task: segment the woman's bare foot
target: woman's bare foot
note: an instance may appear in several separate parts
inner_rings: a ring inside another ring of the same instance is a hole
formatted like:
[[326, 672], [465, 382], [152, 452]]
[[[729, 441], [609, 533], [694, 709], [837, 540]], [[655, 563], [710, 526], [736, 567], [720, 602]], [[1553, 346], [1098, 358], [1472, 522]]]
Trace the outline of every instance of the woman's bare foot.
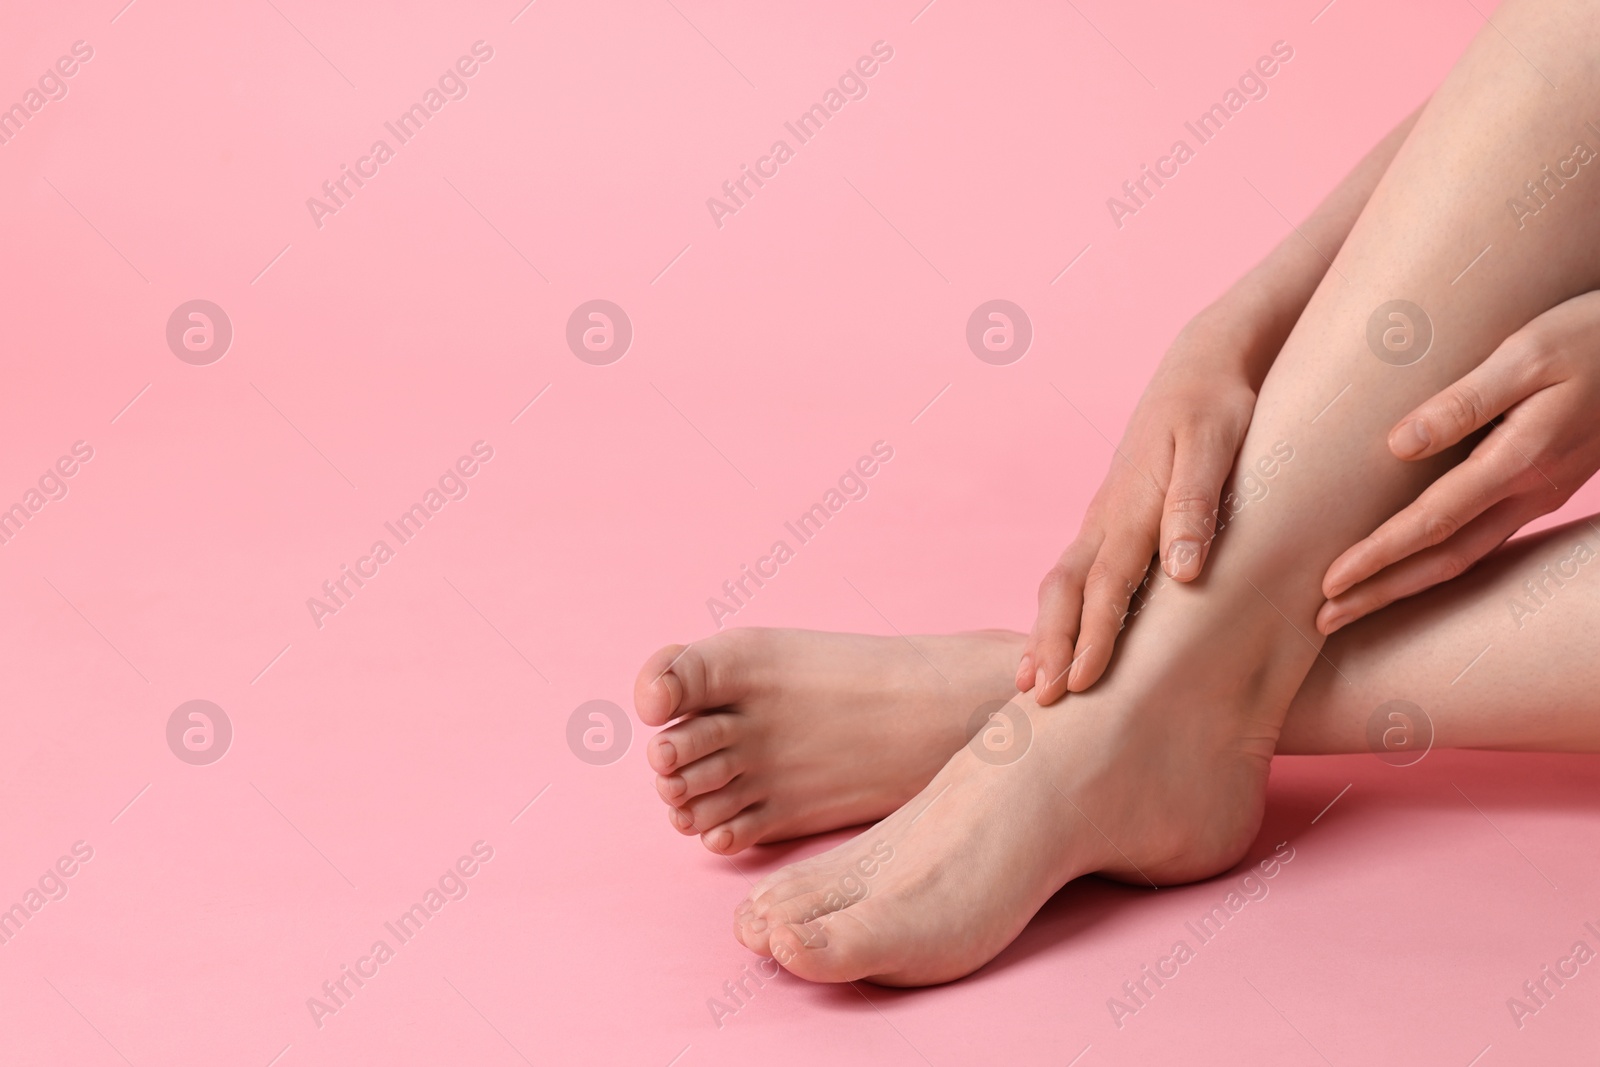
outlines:
[[[1231, 867], [1245, 854], [1259, 826], [1274, 738], [1244, 713], [1209, 708], [1201, 715], [1182, 691], [1148, 692], [1139, 704], [1118, 706], [1095, 690], [1042, 710], [1025, 694], [1011, 702], [1031, 726], [1031, 744], [1010, 764], [982, 751], [977, 739], [958, 752], [914, 800], [851, 842], [767, 876], [735, 911], [736, 937], [754, 952], [771, 955], [795, 975], [814, 981], [872, 980], [885, 985], [925, 985], [957, 979], [982, 966], [1008, 945], [1052, 894], [1073, 878], [1093, 871], [1136, 884], [1172, 884], [1209, 876]], [[1248, 694], [1238, 694], [1232, 707], [1249, 708]]]
[[640, 721], [656, 727], [683, 718], [648, 742], [647, 756], [673, 826], [684, 834], [698, 834], [710, 850], [727, 855], [750, 846], [865, 823], [887, 815], [916, 794], [968, 739], [972, 717], [982, 705], [1009, 699], [1023, 634], [995, 631], [908, 639], [795, 630], [734, 629], [686, 646], [666, 645], [646, 661], [635, 683], [635, 702]]

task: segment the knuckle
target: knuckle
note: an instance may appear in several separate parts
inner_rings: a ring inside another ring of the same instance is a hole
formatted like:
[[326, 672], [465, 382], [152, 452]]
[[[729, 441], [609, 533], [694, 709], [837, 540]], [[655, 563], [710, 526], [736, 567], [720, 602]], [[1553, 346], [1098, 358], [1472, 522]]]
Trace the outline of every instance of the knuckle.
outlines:
[[1521, 330], [1507, 342], [1508, 353], [1517, 365], [1524, 380], [1539, 380], [1545, 378], [1561, 359], [1561, 345], [1551, 332], [1535, 327]]
[[1448, 388], [1441, 398], [1441, 406], [1444, 417], [1455, 427], [1464, 428], [1475, 425], [1488, 419], [1482, 396], [1477, 388], [1469, 384], [1458, 382]]
[[1465, 573], [1476, 561], [1466, 553], [1457, 551], [1440, 553], [1435, 563], [1434, 572], [1437, 576], [1436, 581], [1441, 582], [1451, 580]]
[[1041, 598], [1060, 593], [1069, 589], [1074, 585], [1076, 578], [1076, 572], [1065, 563], [1058, 563], [1049, 569], [1041, 580], [1039, 591]]
[[1197, 485], [1188, 484], [1172, 486], [1167, 495], [1165, 509], [1168, 514], [1185, 518], [1208, 515], [1215, 507], [1212, 493], [1205, 487]]
[[690, 746], [699, 751], [716, 751], [725, 747], [729, 739], [727, 722], [723, 716], [714, 715], [703, 717], [704, 730], [699, 744]]
[[1439, 512], [1428, 515], [1423, 519], [1421, 531], [1424, 543], [1431, 546], [1439, 544], [1455, 534], [1461, 527], [1459, 520], [1447, 512]]
[[1098, 559], [1089, 570], [1087, 585], [1090, 592], [1089, 599], [1099, 606], [1110, 609], [1120, 619], [1135, 591], [1137, 583], [1120, 572], [1113, 565]]

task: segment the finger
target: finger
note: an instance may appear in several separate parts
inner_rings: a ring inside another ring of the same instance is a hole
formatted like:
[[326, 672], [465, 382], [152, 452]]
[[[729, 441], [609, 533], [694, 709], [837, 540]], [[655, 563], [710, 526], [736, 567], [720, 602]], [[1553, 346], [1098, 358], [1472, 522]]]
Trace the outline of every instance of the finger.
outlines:
[[1457, 577], [1495, 549], [1526, 523], [1544, 512], [1538, 501], [1520, 497], [1502, 501], [1470, 523], [1446, 542], [1409, 556], [1322, 605], [1316, 618], [1316, 628], [1327, 636], [1356, 620], [1390, 604]]
[[1166, 574], [1178, 581], [1189, 582], [1199, 575], [1215, 534], [1221, 489], [1235, 460], [1240, 435], [1228, 428], [1211, 428], [1180, 437], [1176, 444], [1173, 469], [1165, 499], [1160, 527], [1163, 567]]
[[1331, 599], [1410, 555], [1444, 542], [1502, 499], [1528, 487], [1529, 463], [1504, 434], [1498, 431], [1481, 443], [1468, 458], [1433, 483], [1412, 503], [1334, 561], [1325, 574], [1322, 592]]
[[1018, 690], [1025, 692], [1034, 688], [1041, 676], [1048, 680], [1064, 672], [1071, 659], [1082, 613], [1084, 584], [1104, 535], [1097, 531], [1086, 531], [1068, 548], [1040, 584], [1038, 614], [1018, 668], [1016, 683]]
[[[1084, 691], [1100, 678], [1109, 662], [1133, 595], [1147, 575], [1157, 542], [1154, 526], [1147, 525], [1129, 529], [1123, 537], [1108, 537], [1091, 568], [1085, 585], [1083, 616], [1070, 670], [1066, 677], [1066, 689], [1073, 692]], [[1059, 695], [1052, 687], [1042, 699], [1036, 691], [1035, 700], [1043, 706]]]
[[1537, 356], [1539, 342], [1537, 332], [1526, 327], [1500, 344], [1483, 363], [1409, 413], [1389, 432], [1388, 445], [1397, 458], [1412, 460], [1429, 457], [1455, 444], [1541, 387], [1542, 362]]

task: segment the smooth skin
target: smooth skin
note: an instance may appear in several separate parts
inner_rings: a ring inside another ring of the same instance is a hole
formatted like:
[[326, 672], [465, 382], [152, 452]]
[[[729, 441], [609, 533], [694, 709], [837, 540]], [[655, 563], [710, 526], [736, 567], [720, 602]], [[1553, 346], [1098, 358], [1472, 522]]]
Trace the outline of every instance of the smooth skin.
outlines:
[[[902, 638], [785, 630], [735, 629], [686, 646], [668, 645], [647, 661], [635, 686], [640, 718], [652, 725], [673, 724], [651, 740], [646, 753], [672, 826], [719, 853], [880, 820], [915, 797], [975, 734], [975, 711], [1015, 697], [1010, 668], [1027, 635], [1005, 631]], [[1287, 712], [1276, 752], [1310, 756], [1396, 751], [1396, 746], [1600, 753], [1600, 658], [1592, 655], [1592, 635], [1600, 626], [1600, 515], [1509, 542], [1466, 575], [1357, 620], [1330, 638]], [[1371, 728], [1376, 715], [1386, 731], [1396, 724], [1378, 710], [1394, 700], [1414, 703], [1422, 716], [1374, 744]]]
[[1324, 578], [1323, 591], [1328, 598], [1315, 621], [1325, 635], [1387, 604], [1462, 574], [1524, 525], [1561, 507], [1600, 467], [1600, 437], [1594, 420], [1600, 411], [1600, 292], [1589, 292], [1558, 305], [1513, 334], [1481, 365], [1403, 418], [1388, 435], [1388, 448], [1399, 459], [1411, 461], [1434, 457], [1504, 416], [1466, 459], [1423, 492], [1416, 500], [1334, 561]]
[[[1002, 951], [1061, 884], [1086, 872], [1161, 885], [1210, 876], [1239, 861], [1260, 827], [1268, 768], [1290, 704], [1321, 655], [1322, 578], [1336, 557], [1404, 508], [1460, 458], [1457, 449], [1408, 463], [1388, 452], [1387, 434], [1406, 414], [1486, 360], [1502, 340], [1544, 312], [1600, 285], [1600, 181], [1572, 181], [1535, 225], [1518, 230], [1504, 200], [1556, 153], [1566, 154], [1600, 104], [1600, 14], [1593, 3], [1508, 1], [1451, 72], [1404, 142], [1264, 380], [1240, 454], [1241, 469], [1285, 444], [1294, 450], [1264, 494], [1233, 516], [1199, 580], [1159, 580], [1098, 686], [1052, 708], [1019, 694], [1012, 717], [1030, 726], [1030, 744], [1008, 763], [962, 748], [916, 798], [855, 840], [763, 879], [735, 914], [738, 939], [807, 980], [919, 985], [960, 978]], [[1441, 340], [1422, 360], [1400, 368], [1379, 358], [1365, 344], [1368, 320], [1398, 296], [1425, 307]], [[853, 899], [831, 889], [869, 865], [875, 872], [870, 893]], [[1496, 247], [1458, 286], [1451, 283], [1489, 242]]]
[[1037, 618], [1016, 669], [1016, 687], [1048, 705], [1067, 692], [1083, 692], [1104, 674], [1133, 596], [1158, 552], [1166, 575], [1184, 583], [1199, 577], [1216, 534], [1222, 491], [1248, 427], [1262, 381], [1378, 183], [1417, 119], [1418, 109], [1378, 143], [1299, 228], [1180, 332], [1136, 407], [1104, 481], [1088, 507], [1079, 533], [1041, 583]]

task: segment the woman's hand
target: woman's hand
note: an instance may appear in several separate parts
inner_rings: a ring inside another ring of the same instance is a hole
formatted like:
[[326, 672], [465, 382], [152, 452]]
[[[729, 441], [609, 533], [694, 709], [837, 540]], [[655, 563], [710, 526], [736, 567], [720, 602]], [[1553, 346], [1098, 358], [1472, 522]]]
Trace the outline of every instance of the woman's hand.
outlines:
[[1389, 433], [1389, 448], [1399, 459], [1418, 460], [1438, 454], [1504, 414], [1504, 418], [1465, 459], [1425, 490], [1416, 501], [1336, 559], [1324, 576], [1323, 593], [1329, 598], [1317, 615], [1318, 631], [1327, 634], [1386, 605], [1461, 574], [1530, 521], [1558, 509], [1600, 466], [1600, 294], [1600, 290], [1571, 299], [1538, 317], [1502, 343], [1484, 363], [1407, 415]]
[[1108, 475], [1091, 504], [1079, 534], [1041, 584], [1038, 616], [1019, 663], [1015, 684], [1042, 705], [1092, 685], [1105, 670], [1133, 594], [1145, 578], [1159, 546], [1165, 572], [1180, 581], [1191, 581], [1199, 574], [1216, 531], [1219, 497], [1253, 412], [1257, 388], [1419, 114], [1420, 106], [1375, 146], [1300, 226], [1188, 325], [1173, 344], [1137, 407]]
[[1254, 380], [1264, 371], [1252, 355], [1259, 348], [1245, 316], [1205, 312], [1180, 333], [1139, 402], [1106, 477], [1090, 505], [1078, 535], [1040, 584], [1038, 616], [1019, 663], [1016, 685], [1043, 705], [1095, 683], [1106, 668], [1134, 592], [1145, 579], [1158, 548], [1165, 573], [1179, 581], [1192, 581], [1200, 572], [1215, 534], [1220, 495], [1250, 421], [1256, 398]]

